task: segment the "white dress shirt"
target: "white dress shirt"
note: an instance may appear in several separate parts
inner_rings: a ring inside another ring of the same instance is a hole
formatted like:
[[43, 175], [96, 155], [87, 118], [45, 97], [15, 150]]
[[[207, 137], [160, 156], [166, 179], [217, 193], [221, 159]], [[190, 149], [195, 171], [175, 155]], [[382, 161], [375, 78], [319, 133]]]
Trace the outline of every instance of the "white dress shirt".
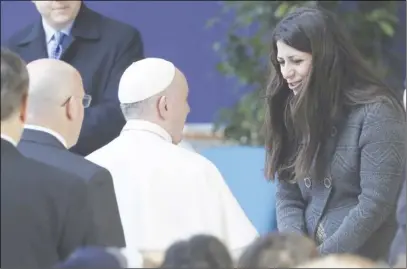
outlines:
[[127, 122], [120, 135], [110, 143], [85, 158], [109, 170], [112, 175], [127, 246], [127, 255], [131, 255], [131, 250], [135, 253], [146, 251], [164, 251], [177, 240], [186, 239], [198, 234], [209, 234], [218, 237], [232, 251], [240, 251], [250, 244], [258, 235], [257, 231], [247, 217], [228, 187], [218, 169], [206, 158], [185, 148], [172, 144], [170, 135], [159, 126], [149, 122], [138, 120], [132, 120]]
[[[46, 40], [45, 40], [47, 47], [48, 56], [50, 56], [52, 53], [52, 42], [54, 42], [54, 38], [53, 40], [54, 35], [57, 31], [49, 25], [48, 25], [44, 19], [42, 19], [42, 23], [45, 35]], [[64, 28], [59, 31], [63, 33], [68, 36], [69, 36], [73, 25], [73, 22], [72, 22], [69, 24]]]
[[9, 136], [5, 134], [1, 133], [1, 139], [2, 139], [10, 143], [16, 147], [17, 147], [17, 143], [18, 144], [14, 139]]

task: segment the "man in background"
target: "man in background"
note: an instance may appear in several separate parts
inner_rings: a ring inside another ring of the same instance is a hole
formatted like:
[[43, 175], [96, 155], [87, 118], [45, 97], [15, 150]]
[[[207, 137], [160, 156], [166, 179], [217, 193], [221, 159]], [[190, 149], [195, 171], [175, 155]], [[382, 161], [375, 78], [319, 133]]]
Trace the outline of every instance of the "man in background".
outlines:
[[87, 159], [109, 170], [112, 175], [125, 235], [127, 254], [130, 267], [133, 253], [140, 253], [144, 259], [156, 264], [161, 264], [166, 250], [172, 243], [199, 234], [208, 234], [218, 237], [231, 251], [234, 257], [238, 257], [243, 250], [257, 237], [258, 233], [234, 197], [217, 168], [206, 158], [188, 149], [178, 146], [182, 138], [182, 133], [190, 108], [188, 102], [188, 84], [184, 74], [171, 63], [163, 59], [147, 58], [134, 63], [124, 72], [119, 85], [119, 99], [127, 122], [120, 135], [109, 144], [89, 155]]
[[133, 62], [143, 58], [143, 43], [139, 32], [130, 26], [106, 17], [87, 8], [83, 1], [33, 1], [42, 18], [13, 35], [8, 41], [7, 46], [13, 51], [17, 53], [28, 63], [41, 58], [49, 58], [60, 59], [74, 66], [81, 73], [86, 93], [92, 97], [92, 105], [86, 109], [83, 125], [78, 143], [70, 150], [84, 156], [105, 145], [117, 136], [124, 125], [125, 121], [119, 107], [117, 87], [120, 78], [125, 69]]
[[27, 65], [30, 81], [28, 100], [27, 119], [24, 131], [18, 148], [25, 156], [75, 174], [84, 180], [88, 188], [94, 214], [94, 225], [97, 235], [98, 245], [113, 247], [125, 247], [124, 237], [111, 175], [107, 170], [68, 150], [77, 143], [84, 115], [84, 109], [90, 105], [91, 97], [85, 94], [80, 74], [74, 67], [62, 61], [53, 59], [40, 59], [32, 62]]
[[25, 63], [15, 54], [2, 48], [1, 53], [1, 261], [0, 268], [50, 268], [59, 261], [64, 259], [78, 247], [96, 244], [92, 219], [92, 211], [88, 199], [85, 183], [77, 177], [23, 156], [16, 148], [21, 136], [26, 118], [26, 110], [29, 78]]

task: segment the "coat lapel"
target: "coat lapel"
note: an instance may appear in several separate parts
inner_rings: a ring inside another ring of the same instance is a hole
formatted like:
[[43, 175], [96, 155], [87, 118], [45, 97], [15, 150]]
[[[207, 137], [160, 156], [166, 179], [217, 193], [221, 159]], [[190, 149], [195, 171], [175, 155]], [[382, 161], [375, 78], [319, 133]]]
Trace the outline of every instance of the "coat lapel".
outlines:
[[38, 21], [34, 23], [31, 30], [27, 36], [21, 40], [18, 44], [18, 46], [25, 46], [29, 45], [29, 55], [27, 55], [29, 59], [27, 62], [29, 62], [33, 60], [44, 58], [48, 58], [47, 48], [45, 40], [45, 33], [43, 28], [41, 19], [38, 20]]
[[76, 50], [71, 49], [77, 42], [86, 41], [96, 41], [100, 39], [100, 25], [99, 21], [101, 16], [87, 8], [85, 4], [82, 3], [81, 7], [78, 14], [72, 27], [71, 34], [65, 38], [62, 44], [63, 52], [61, 56], [61, 60], [68, 60], [73, 57]]

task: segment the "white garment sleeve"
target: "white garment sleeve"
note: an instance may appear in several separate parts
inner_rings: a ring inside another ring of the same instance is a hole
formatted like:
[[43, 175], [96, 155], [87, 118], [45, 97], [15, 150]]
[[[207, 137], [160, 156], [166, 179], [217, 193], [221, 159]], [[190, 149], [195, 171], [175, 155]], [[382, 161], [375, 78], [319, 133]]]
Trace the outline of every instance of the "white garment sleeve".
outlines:
[[258, 237], [258, 233], [254, 226], [251, 222], [234, 196], [218, 169], [212, 164], [207, 169], [209, 177], [213, 186], [216, 188], [219, 196], [219, 204], [221, 208], [223, 231], [224, 238], [222, 238], [225, 243], [228, 247], [231, 253], [241, 253]]

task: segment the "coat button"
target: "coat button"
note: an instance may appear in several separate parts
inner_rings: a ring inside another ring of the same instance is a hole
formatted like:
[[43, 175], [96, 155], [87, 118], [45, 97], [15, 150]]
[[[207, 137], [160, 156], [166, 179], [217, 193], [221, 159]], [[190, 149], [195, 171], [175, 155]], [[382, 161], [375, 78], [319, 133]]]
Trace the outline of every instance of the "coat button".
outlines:
[[311, 187], [311, 179], [308, 177], [307, 177], [304, 179], [305, 185], [308, 189], [309, 188]]
[[331, 178], [327, 177], [325, 178], [324, 179], [324, 186], [328, 189], [331, 187], [332, 183], [332, 182]]
[[331, 136], [334, 137], [337, 135], [337, 129], [335, 126], [331, 128]]

